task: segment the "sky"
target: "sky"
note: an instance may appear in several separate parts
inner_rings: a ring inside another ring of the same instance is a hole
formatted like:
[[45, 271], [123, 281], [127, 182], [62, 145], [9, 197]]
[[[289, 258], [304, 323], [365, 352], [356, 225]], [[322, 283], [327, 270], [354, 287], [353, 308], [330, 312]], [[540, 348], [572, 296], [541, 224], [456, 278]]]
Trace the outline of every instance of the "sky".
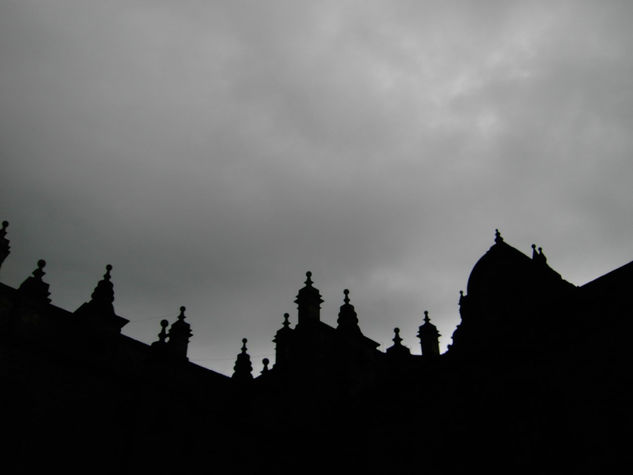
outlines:
[[122, 333], [148, 343], [156, 340], [162, 317], [174, 322], [182, 304], [193, 330], [189, 360], [229, 376], [244, 337], [257, 375], [265, 357], [274, 362], [273, 337], [287, 311], [296, 324], [295, 296], [309, 270], [323, 297], [322, 320], [334, 326], [347, 287], [365, 335], [380, 343], [383, 351], [392, 344], [394, 326], [414, 353], [421, 353], [416, 334], [426, 309], [442, 334], [441, 347], [445, 349], [459, 320], [458, 298], [475, 263], [492, 246], [496, 227], [508, 243], [530, 256], [532, 243], [542, 246], [551, 266], [578, 286], [632, 260], [633, 96], [633, 1], [368, 1], [56, 0], [0, 0], [0, 219], [8, 221], [12, 252], [0, 270], [0, 281], [17, 288], [44, 257], [52, 304], [73, 311], [86, 300], [111, 263], [117, 313], [131, 320]]

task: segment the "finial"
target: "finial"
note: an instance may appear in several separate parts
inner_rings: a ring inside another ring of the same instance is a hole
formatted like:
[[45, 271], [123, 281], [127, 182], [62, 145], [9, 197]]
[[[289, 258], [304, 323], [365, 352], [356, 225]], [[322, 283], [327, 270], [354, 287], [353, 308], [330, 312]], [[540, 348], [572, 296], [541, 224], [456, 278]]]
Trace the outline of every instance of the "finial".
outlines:
[[313, 282], [312, 282], [311, 278], [312, 274], [311, 271], [307, 271], [306, 274], [307, 279], [306, 279], [305, 283], [307, 286], [311, 286]]
[[349, 304], [350, 301], [349, 296], [349, 290], [345, 288], [343, 292], [345, 296], [344, 298], [344, 302], [345, 304]]
[[19, 287], [20, 290], [25, 293], [36, 299], [41, 299], [50, 302], [50, 298], [48, 298], [50, 294], [49, 290], [49, 284], [45, 283], [42, 278], [45, 275], [44, 268], [46, 264], [46, 260], [40, 259], [37, 263], [37, 268], [32, 272], [32, 276], [27, 278]]
[[246, 338], [243, 338], [242, 341], [243, 344], [241, 350], [242, 353], [245, 354], [247, 350], [246, 346], [247, 340]]
[[503, 242], [503, 239], [499, 230], [500, 229], [495, 229], [495, 243], [498, 243]]
[[460, 290], [459, 293], [460, 294], [459, 301], [459, 305], [462, 305], [464, 302], [465, 297], [464, 294], [463, 290]]
[[429, 323], [430, 321], [429, 312], [425, 310], [424, 313], [424, 321], [425, 323]]
[[184, 313], [186, 309], [186, 307], [185, 306], [181, 306], [180, 309], [180, 313], [178, 317], [178, 320], [184, 320], [185, 316]]
[[0, 230], [0, 237], [4, 237], [6, 235], [7, 231], [7, 226], [8, 228], [9, 222], [5, 220], [2, 223], [2, 227]]
[[106, 279], [108, 282], [111, 278], [111, 275], [112, 265], [108, 264], [107, 266], [106, 264], [106, 272], [103, 277], [105, 281]]
[[44, 259], [40, 259], [37, 263], [37, 269], [33, 271], [32, 275], [38, 279], [41, 280], [41, 278], [46, 274], [43, 270], [46, 265], [46, 261]]
[[395, 329], [394, 327], [394, 333], [395, 335], [392, 341], [393, 341], [395, 345], [400, 345], [402, 341], [402, 339], [399, 335], [400, 330], [397, 326]]
[[162, 319], [160, 323], [161, 329], [160, 333], [158, 334], [159, 342], [164, 344], [167, 337], [167, 327], [169, 323], [166, 319]]
[[269, 362], [269, 359], [267, 358], [263, 358], [262, 363], [263, 363], [263, 367], [262, 374], [264, 374], [268, 372], [269, 370], [268, 366]]
[[289, 321], [289, 314], [285, 312], [283, 316], [284, 320], [282, 324], [283, 328], [288, 328], [290, 324]]

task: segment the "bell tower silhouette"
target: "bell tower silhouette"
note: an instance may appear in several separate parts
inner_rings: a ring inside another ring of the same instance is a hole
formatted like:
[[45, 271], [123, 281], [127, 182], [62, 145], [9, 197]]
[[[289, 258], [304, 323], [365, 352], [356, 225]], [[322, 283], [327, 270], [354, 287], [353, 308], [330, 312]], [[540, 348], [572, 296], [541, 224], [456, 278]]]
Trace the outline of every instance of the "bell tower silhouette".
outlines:
[[313, 287], [311, 277], [312, 273], [309, 270], [306, 274], [305, 286], [299, 290], [298, 294], [295, 301], [298, 307], [298, 326], [304, 326], [314, 324], [320, 321], [320, 311], [323, 300], [318, 289]]

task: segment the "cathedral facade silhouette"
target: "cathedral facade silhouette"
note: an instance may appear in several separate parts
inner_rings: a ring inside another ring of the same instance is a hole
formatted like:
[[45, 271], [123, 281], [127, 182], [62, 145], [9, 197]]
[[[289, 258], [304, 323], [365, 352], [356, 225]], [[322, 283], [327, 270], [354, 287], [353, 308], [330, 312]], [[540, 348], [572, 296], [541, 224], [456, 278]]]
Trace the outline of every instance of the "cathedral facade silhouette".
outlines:
[[[275, 364], [265, 359], [262, 374], [254, 376], [245, 338], [231, 378], [189, 362], [186, 351], [192, 332], [183, 307], [172, 324], [163, 319], [157, 341], [148, 345], [121, 334], [128, 320], [116, 314], [110, 265], [89, 299], [73, 312], [51, 305], [43, 260], [17, 289], [0, 283], [0, 369], [4, 432], [7, 436], [0, 464], [4, 473], [32, 473], [62, 470], [67, 473], [233, 473], [238, 474], [395, 473], [609, 473], [628, 464], [631, 423], [631, 346], [633, 261], [582, 286], [571, 285], [549, 266], [542, 250], [533, 245], [531, 258], [505, 242], [497, 230], [493, 246], [476, 262], [459, 302], [460, 322], [445, 353], [439, 353], [439, 334], [427, 311], [418, 331], [422, 355], [412, 354], [395, 328], [392, 346], [381, 352], [378, 343], [363, 335], [349, 292], [345, 289], [335, 328], [320, 320], [322, 297], [309, 272], [296, 297], [297, 319], [293, 326], [287, 313], [274, 337]], [[0, 266], [10, 253], [6, 221], [0, 232]]]

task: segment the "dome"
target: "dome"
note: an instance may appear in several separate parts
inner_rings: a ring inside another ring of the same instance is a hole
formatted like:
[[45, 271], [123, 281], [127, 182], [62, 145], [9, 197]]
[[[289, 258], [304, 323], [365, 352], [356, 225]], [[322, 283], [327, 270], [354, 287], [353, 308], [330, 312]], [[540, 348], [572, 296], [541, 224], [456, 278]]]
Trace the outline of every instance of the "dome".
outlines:
[[532, 259], [506, 243], [498, 237], [496, 243], [478, 261], [471, 272], [467, 286], [467, 294], [480, 296], [505, 290], [518, 289], [524, 285], [533, 271]]

